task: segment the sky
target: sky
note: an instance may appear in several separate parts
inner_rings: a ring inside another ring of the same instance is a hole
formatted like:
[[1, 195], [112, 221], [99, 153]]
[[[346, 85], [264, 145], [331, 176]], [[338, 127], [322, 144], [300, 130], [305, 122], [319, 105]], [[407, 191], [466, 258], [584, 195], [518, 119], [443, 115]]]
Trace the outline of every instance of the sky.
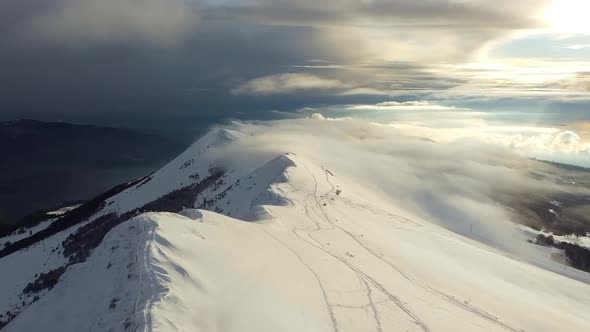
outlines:
[[308, 116], [315, 113], [334, 118], [359, 117], [422, 134], [428, 131], [439, 140], [471, 137], [482, 131], [506, 134], [506, 126], [522, 138], [506, 143], [512, 146], [534, 145], [538, 151], [543, 149], [585, 152], [590, 139], [590, 27], [586, 15], [590, 10], [590, 2], [583, 0], [334, 0], [330, 1], [304, 0], [8, 0], [0, 2], [0, 86], [0, 119], [29, 118], [127, 124], [144, 121], [156, 126], [163, 122], [212, 121], [225, 118], [257, 119]]

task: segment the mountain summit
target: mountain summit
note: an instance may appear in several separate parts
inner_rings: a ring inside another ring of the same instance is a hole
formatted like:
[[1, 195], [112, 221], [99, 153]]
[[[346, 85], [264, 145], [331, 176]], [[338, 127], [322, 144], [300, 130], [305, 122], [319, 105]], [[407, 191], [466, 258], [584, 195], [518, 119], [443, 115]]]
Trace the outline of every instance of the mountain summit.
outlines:
[[[587, 313], [590, 309], [590, 274], [568, 266], [565, 252], [529, 242], [539, 232], [515, 222], [505, 198], [538, 188], [534, 195], [555, 195], [567, 184], [541, 185], [540, 175], [550, 177], [554, 166], [499, 153], [490, 161], [459, 146], [449, 146], [417, 138], [392, 136], [378, 126], [344, 121], [305, 119], [256, 124], [235, 123], [213, 129], [172, 161], [154, 173], [116, 187], [81, 206], [36, 226], [0, 239], [0, 318], [2, 331], [420, 331], [582, 331], [588, 328]], [[461, 174], [449, 171], [450, 163], [464, 166]], [[511, 163], [510, 167], [499, 166], [499, 160]], [[579, 189], [570, 183], [571, 192]]]

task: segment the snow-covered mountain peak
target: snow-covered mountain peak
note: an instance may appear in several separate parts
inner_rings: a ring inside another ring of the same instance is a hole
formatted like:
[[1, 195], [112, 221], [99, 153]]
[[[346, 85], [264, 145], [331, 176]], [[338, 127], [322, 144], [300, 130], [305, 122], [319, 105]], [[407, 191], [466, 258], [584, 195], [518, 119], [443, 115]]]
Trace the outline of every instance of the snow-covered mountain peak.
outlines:
[[[164, 167], [150, 175], [125, 184], [68, 213], [0, 252], [0, 268], [6, 272], [0, 288], [0, 318], [6, 331], [33, 331], [43, 329], [66, 331], [388, 331], [583, 331], [587, 326], [586, 314], [590, 307], [590, 274], [564, 266], [560, 252], [525, 242], [531, 236], [509, 221], [497, 220], [498, 228], [488, 229], [469, 214], [474, 205], [493, 217], [501, 205], [482, 196], [461, 196], [481, 182], [476, 173], [462, 172], [464, 180], [448, 170], [453, 163], [464, 164], [456, 147], [454, 157], [442, 161], [437, 174], [423, 160], [429, 150], [446, 148], [406, 138], [388, 137], [383, 132], [332, 121], [302, 120], [258, 125], [234, 123], [225, 128], [214, 128]], [[398, 148], [395, 144], [404, 139], [416, 149]], [[465, 185], [461, 191], [452, 191], [460, 179]], [[511, 246], [493, 246], [507, 240]], [[438, 189], [444, 187], [445, 195], [440, 197]], [[440, 223], [440, 214], [448, 224]]]

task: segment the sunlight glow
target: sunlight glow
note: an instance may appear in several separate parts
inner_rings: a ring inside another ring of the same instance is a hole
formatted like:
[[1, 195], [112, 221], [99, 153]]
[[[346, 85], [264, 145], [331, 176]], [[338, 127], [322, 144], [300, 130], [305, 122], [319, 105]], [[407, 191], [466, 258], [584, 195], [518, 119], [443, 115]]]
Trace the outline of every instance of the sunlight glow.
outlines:
[[590, 13], [590, 0], [557, 0], [554, 4], [549, 7], [542, 17], [550, 24], [552, 29], [564, 33], [590, 33], [590, 20], [588, 20], [588, 13]]

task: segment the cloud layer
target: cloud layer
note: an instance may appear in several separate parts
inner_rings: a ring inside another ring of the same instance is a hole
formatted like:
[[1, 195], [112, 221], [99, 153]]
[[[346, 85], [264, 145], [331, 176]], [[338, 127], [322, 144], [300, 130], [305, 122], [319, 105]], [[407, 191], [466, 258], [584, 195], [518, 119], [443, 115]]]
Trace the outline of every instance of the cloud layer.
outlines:
[[[588, 76], [590, 63], [568, 53], [561, 58], [496, 54], [506, 43], [547, 28], [541, 14], [554, 0], [490, 1], [424, 0], [319, 1], [225, 0], [103, 0], [8, 0], [0, 3], [0, 61], [4, 69], [0, 82], [4, 88], [0, 93], [0, 120], [26, 117], [91, 122], [102, 116], [119, 125], [133, 125], [149, 117], [154, 124], [170, 117], [200, 121], [216, 121], [227, 117], [256, 118], [301, 116], [296, 110], [306, 107], [322, 108], [328, 105], [353, 113], [358, 111], [409, 112], [405, 117], [414, 121], [418, 115], [438, 119], [441, 125], [465, 115], [464, 123], [470, 123], [473, 113], [512, 111], [512, 122], [547, 125], [578, 125], [590, 122]], [[584, 45], [590, 42], [581, 37], [560, 37], [559, 45]], [[558, 48], [562, 51], [583, 54], [585, 49]], [[582, 141], [586, 140], [585, 133], [576, 130]]]
[[285, 73], [256, 78], [248, 81], [233, 89], [231, 93], [238, 94], [269, 95], [270, 94], [280, 94], [311, 90], [337, 90], [349, 88], [347, 84], [337, 80], [324, 78], [309, 74], [297, 73]]
[[279, 154], [293, 152], [298, 160], [327, 168], [333, 172], [335, 184], [341, 179], [347, 180], [343, 196], [354, 195], [371, 204], [401, 207], [414, 217], [424, 218], [462, 234], [468, 234], [473, 231], [485, 237], [484, 241], [512, 252], [526, 250], [525, 238], [514, 238], [514, 229], [507, 221], [519, 221], [527, 201], [548, 202], [555, 196], [566, 194], [589, 195], [590, 190], [582, 186], [571, 184], [568, 179], [576, 178], [579, 183], [588, 183], [590, 177], [589, 173], [571, 173], [567, 170], [557, 168], [549, 164], [521, 157], [508, 147], [471, 140], [458, 140], [450, 142], [435, 142], [419, 137], [403, 129], [355, 120], [331, 121], [317, 114], [308, 119], [290, 120], [244, 124], [234, 123], [231, 128], [248, 133], [241, 140], [217, 152], [213, 157], [223, 165], [243, 169], [253, 169]]
[[301, 111], [308, 114], [319, 112], [330, 118], [357, 118], [383, 126], [394, 128], [403, 135], [426, 138], [438, 142], [471, 142], [475, 144], [491, 145], [509, 149], [522, 156], [576, 165], [590, 168], [590, 138], [587, 125], [559, 125], [539, 122], [534, 119], [539, 116], [536, 112], [527, 116], [518, 113], [516, 120], [512, 118], [515, 113], [491, 111], [484, 112], [462, 107], [448, 106], [422, 100], [420, 101], [392, 101], [370, 104], [349, 105], [345, 107], [328, 107]]
[[[9, 87], [0, 99], [3, 112], [46, 112], [50, 109], [65, 112], [93, 112], [98, 99], [104, 112], [122, 108], [137, 111], [144, 105], [165, 105], [171, 102], [194, 106], [204, 113], [212, 111], [202, 105], [222, 105], [217, 110], [248, 101], [248, 96], [305, 95], [291, 100], [324, 102], [354, 96], [386, 96], [439, 91], [469, 83], [470, 78], [434, 64], [459, 64], [475, 59], [492, 44], [517, 32], [543, 26], [535, 17], [550, 1], [502, 1], [492, 4], [487, 1], [428, 0], [419, 2], [406, 0], [339, 1], [326, 3], [307, 0], [290, 1], [126, 0], [93, 1], [89, 0], [8, 0], [0, 4], [0, 60], [9, 70], [3, 77]], [[17, 82], [9, 82], [7, 77], [17, 78]]]
[[176, 0], [167, 1], [151, 0], [106, 0], [102, 1], [82, 0], [57, 0], [50, 9], [32, 16], [29, 23], [30, 27], [29, 33], [46, 41], [52, 41], [78, 44], [137, 41], [167, 45], [175, 43], [185, 36], [196, 22], [196, 13], [184, 1]]

